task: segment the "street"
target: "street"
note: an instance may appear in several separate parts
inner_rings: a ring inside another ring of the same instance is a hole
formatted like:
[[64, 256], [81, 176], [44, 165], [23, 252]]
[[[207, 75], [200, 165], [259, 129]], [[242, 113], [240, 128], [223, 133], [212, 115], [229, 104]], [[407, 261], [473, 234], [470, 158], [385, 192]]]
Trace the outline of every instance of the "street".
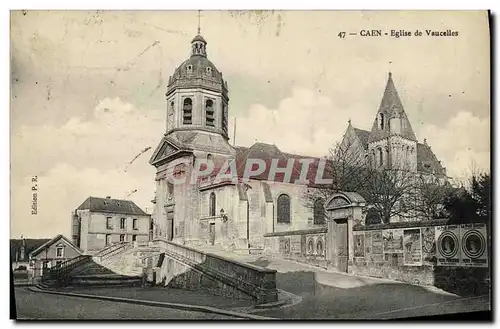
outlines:
[[68, 320], [78, 319], [83, 320], [99, 320], [103, 319], [108, 320], [131, 320], [135, 319], [150, 320], [218, 320], [238, 320], [232, 317], [215, 314], [196, 312], [159, 307], [155, 307], [90, 299], [31, 292], [25, 288], [15, 288], [15, 295], [17, 319]]
[[491, 309], [489, 296], [481, 296], [464, 298], [435, 289], [393, 281], [373, 278], [352, 276], [347, 274], [331, 272], [305, 265], [278, 259], [266, 259], [262, 257], [251, 264], [278, 270], [276, 283], [278, 288], [302, 297], [302, 301], [295, 305], [278, 309], [258, 311], [254, 314], [285, 319], [392, 319], [478, 311], [486, 311]]

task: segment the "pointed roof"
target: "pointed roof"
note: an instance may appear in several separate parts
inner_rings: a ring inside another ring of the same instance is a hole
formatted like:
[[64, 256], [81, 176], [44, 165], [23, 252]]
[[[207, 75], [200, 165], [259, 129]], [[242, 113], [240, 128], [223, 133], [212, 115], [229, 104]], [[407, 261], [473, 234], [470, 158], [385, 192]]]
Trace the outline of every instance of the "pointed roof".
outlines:
[[[29, 254], [33, 251], [38, 248], [42, 245], [51, 240], [47, 238], [45, 239], [10, 239], [10, 246], [11, 256], [12, 261], [16, 261], [16, 253], [17, 255], [17, 261], [20, 262], [29, 261]], [[24, 243], [25, 250], [24, 255], [21, 253], [21, 249]]]
[[446, 170], [436, 156], [429, 146], [425, 143], [417, 143], [417, 171], [424, 173], [446, 176]]
[[[389, 71], [387, 82], [381, 102], [369, 136], [369, 142], [376, 141], [387, 137], [392, 134], [397, 134], [390, 131], [389, 121], [392, 116], [400, 117], [402, 120], [400, 133], [396, 133], [405, 138], [413, 141], [417, 141], [410, 123], [404, 110], [404, 108], [398, 94], [392, 78], [392, 73]], [[383, 128], [379, 127], [379, 120], [381, 112], [383, 115]]]
[[35, 256], [38, 254], [43, 250], [44, 250], [57, 242], [61, 240], [63, 240], [71, 247], [80, 254], [83, 254], [83, 250], [82, 250], [74, 244], [67, 238], [64, 235], [60, 234], [53, 238], [29, 253], [30, 258], [31, 257]]
[[355, 128], [353, 127], [355, 133], [359, 139], [364, 149], [367, 150], [368, 148], [368, 144], [370, 133], [370, 131], [357, 128]]

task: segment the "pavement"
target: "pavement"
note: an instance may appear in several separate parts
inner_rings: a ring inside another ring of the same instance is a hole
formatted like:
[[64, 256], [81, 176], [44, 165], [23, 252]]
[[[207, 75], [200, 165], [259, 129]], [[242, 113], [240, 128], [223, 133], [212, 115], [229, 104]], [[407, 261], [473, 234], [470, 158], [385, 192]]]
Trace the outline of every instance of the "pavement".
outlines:
[[491, 310], [490, 296], [462, 297], [446, 292], [435, 287], [414, 285], [386, 279], [356, 276], [322, 269], [314, 266], [287, 260], [259, 255], [237, 254], [208, 247], [205, 251], [262, 267], [277, 270], [277, 288], [301, 297], [301, 302], [270, 310], [251, 310], [254, 314], [283, 319], [393, 319], [479, 311], [487, 311]]
[[59, 288], [58, 291], [99, 296], [109, 296], [123, 298], [127, 298], [139, 300], [145, 300], [166, 303], [180, 303], [188, 305], [207, 306], [227, 310], [245, 308], [253, 305], [253, 300], [241, 300], [212, 295], [201, 291], [193, 291], [164, 287], [148, 287], [146, 288], [138, 287], [68, 287], [66, 288]]
[[[162, 287], [143, 288], [139, 287], [104, 288], [65, 288], [63, 292], [80, 293], [88, 295], [130, 299], [163, 303], [179, 303], [201, 307], [211, 307], [221, 310], [246, 313], [250, 315], [282, 319], [397, 319], [403, 318], [491, 310], [490, 296], [481, 296], [464, 298], [433, 287], [420, 286], [384, 279], [355, 276], [344, 273], [329, 271], [316, 267], [291, 261], [257, 255], [237, 255], [229, 252], [215, 251], [219, 255], [232, 257], [240, 261], [263, 267], [277, 270], [277, 288], [295, 297], [287, 305], [270, 309], [256, 309], [250, 300], [237, 300], [195, 291], [191, 291]], [[226, 316], [196, 312], [188, 312], [177, 310], [168, 310], [164, 309], [157, 315], [148, 311], [151, 319], [165, 319], [171, 316], [175, 318], [204, 319], [211, 316]], [[93, 309], [94, 302], [88, 302], [90, 318], [106, 319], [113, 316], [115, 312], [129, 316], [144, 316], [136, 312], [124, 313], [120, 310], [111, 311], [105, 310], [101, 317], [98, 309]], [[26, 291], [21, 291], [20, 299], [39, 307], [34, 309], [42, 312], [45, 298], [38, 296], [41, 301], [36, 301], [36, 296], [26, 297]], [[58, 299], [54, 297], [47, 297], [54, 307], [62, 307], [63, 303], [57, 304]], [[36, 316], [38, 311], [31, 313], [30, 308], [20, 313]], [[74, 317], [83, 316], [83, 312], [69, 313]], [[62, 316], [56, 312], [47, 314], [53, 316]], [[123, 306], [127, 311], [131, 305]], [[141, 309], [146, 306], [135, 305]], [[16, 293], [16, 304], [18, 297], [17, 288]], [[88, 305], [86, 300], [82, 305]]]
[[225, 315], [202, 312], [182, 310], [172, 308], [158, 307], [117, 302], [49, 294], [33, 292], [25, 288], [15, 288], [15, 301], [16, 305], [17, 319], [22, 320], [115, 320], [222, 320], [242, 320], [237, 317]]

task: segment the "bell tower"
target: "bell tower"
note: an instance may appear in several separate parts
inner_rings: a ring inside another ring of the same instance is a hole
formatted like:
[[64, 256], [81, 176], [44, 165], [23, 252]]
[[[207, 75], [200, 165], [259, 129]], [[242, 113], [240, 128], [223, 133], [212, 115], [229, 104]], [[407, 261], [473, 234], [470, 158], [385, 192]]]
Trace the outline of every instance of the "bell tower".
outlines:
[[369, 136], [368, 144], [369, 154], [372, 163], [377, 167], [386, 168], [395, 168], [413, 171], [417, 171], [417, 140], [407, 116], [394, 84], [391, 71], [389, 72], [387, 82], [381, 102]]

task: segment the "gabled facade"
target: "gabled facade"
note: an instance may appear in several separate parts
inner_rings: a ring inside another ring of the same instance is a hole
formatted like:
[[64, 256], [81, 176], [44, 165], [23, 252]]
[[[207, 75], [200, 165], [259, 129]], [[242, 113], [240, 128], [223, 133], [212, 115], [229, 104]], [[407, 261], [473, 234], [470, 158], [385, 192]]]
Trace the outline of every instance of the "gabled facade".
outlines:
[[38, 277], [42, 276], [43, 272], [47, 269], [57, 266], [67, 260], [74, 258], [83, 254], [83, 250], [82, 250], [72, 243], [69, 239], [62, 235], [57, 235], [57, 236], [43, 244], [34, 250], [30, 252], [29, 256], [30, 262], [29, 272], [31, 277]]

